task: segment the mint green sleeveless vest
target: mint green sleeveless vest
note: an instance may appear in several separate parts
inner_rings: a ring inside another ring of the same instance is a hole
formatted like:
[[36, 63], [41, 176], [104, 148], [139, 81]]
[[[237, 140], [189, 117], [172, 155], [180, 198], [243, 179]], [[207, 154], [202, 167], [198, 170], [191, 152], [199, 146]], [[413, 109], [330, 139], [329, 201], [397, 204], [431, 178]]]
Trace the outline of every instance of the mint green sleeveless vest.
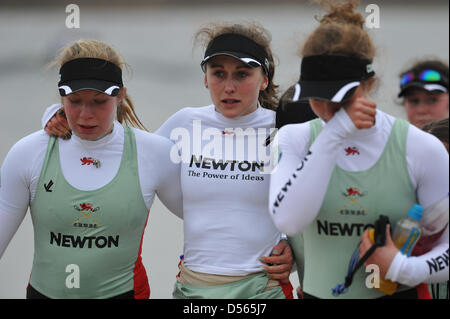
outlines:
[[50, 138], [35, 197], [31, 204], [31, 213], [34, 230], [34, 240], [35, 248], [30, 283], [36, 290], [50, 298], [108, 298], [133, 290], [136, 298], [148, 298], [149, 290], [147, 277], [140, 258], [141, 242], [148, 215], [148, 211], [142, 196], [138, 173], [136, 144], [134, 134], [129, 127], [124, 127], [124, 147], [121, 163], [118, 172], [111, 182], [96, 190], [90, 191], [82, 191], [75, 188], [66, 181], [61, 170], [58, 142], [55, 138]]
[[[417, 202], [416, 195], [410, 179], [406, 161], [406, 143], [409, 124], [405, 120], [396, 119], [392, 128], [388, 141], [382, 154], [376, 163], [367, 170], [355, 172], [345, 171], [336, 165], [332, 173], [326, 193], [318, 215], [302, 234], [290, 239], [297, 260], [304, 263], [304, 271], [303, 286], [304, 292], [320, 298], [335, 298], [330, 291], [338, 284], [343, 283], [347, 273], [349, 260], [353, 252], [357, 248], [364, 230], [373, 225], [380, 215], [387, 215], [390, 219], [391, 225], [395, 225], [398, 220], [405, 217], [410, 208]], [[375, 298], [383, 296], [377, 289], [366, 287], [366, 279], [372, 273], [366, 273], [364, 265], [355, 275], [348, 292], [337, 298]], [[310, 146], [322, 129], [321, 119], [316, 119], [310, 122], [311, 133]], [[404, 290], [405, 286], [398, 289]]]

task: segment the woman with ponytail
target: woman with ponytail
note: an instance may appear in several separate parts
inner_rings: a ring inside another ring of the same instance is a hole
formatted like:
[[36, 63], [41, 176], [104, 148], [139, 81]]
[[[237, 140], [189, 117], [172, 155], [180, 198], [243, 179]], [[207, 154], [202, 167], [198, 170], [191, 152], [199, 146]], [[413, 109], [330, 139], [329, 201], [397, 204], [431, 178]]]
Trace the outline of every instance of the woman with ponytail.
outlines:
[[[439, 140], [409, 124], [378, 109], [370, 94], [376, 82], [374, 66], [375, 48], [369, 35], [364, 28], [364, 18], [356, 11], [359, 1], [328, 1], [316, 1], [328, 12], [321, 19], [319, 25], [307, 39], [301, 51], [302, 60], [299, 87], [299, 100], [309, 102], [313, 111], [320, 118], [305, 123], [282, 126], [278, 134], [280, 161], [271, 178], [269, 206], [270, 214], [279, 229], [292, 238], [294, 255], [301, 257], [304, 269], [302, 286], [305, 298], [334, 298], [332, 290], [346, 276], [350, 256], [358, 246], [362, 257], [371, 246], [367, 228], [372, 227], [381, 214], [388, 216], [392, 225], [406, 216], [410, 208], [417, 202], [423, 207], [422, 229], [424, 234], [431, 235], [444, 230], [429, 252], [421, 256], [405, 258], [393, 244], [387, 227], [385, 245], [376, 249], [372, 256], [366, 261], [366, 265], [377, 264], [380, 276], [401, 284], [395, 294], [388, 297], [417, 298], [418, 294], [415, 286], [423, 282], [440, 282], [448, 279], [448, 265], [436, 271], [430, 271], [428, 261], [448, 253], [448, 210], [436, 216], [429, 208], [443, 200], [448, 202], [449, 183], [448, 176], [448, 155]], [[353, 285], [338, 298], [379, 298], [387, 296], [366, 284], [366, 277], [371, 274], [360, 270], [353, 278]]]

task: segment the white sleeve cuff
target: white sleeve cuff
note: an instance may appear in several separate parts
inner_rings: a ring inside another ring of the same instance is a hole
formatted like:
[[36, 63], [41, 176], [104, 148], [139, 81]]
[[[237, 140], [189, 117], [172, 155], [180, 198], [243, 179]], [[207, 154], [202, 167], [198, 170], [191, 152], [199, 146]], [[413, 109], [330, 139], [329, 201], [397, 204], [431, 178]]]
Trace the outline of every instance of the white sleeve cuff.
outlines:
[[394, 258], [386, 274], [386, 279], [388, 279], [395, 282], [399, 282], [399, 279], [402, 267], [404, 262], [406, 262], [407, 256], [402, 254], [401, 252], [398, 252]]
[[54, 104], [48, 107], [47, 108], [44, 112], [43, 116], [41, 120], [42, 128], [45, 129], [45, 127], [48, 122], [62, 106], [62, 105], [58, 103], [59, 104]]
[[448, 243], [445, 243], [435, 248], [430, 252], [421, 256], [414, 256], [408, 257], [398, 252], [391, 264], [385, 277], [387, 279], [407, 286], [414, 287], [421, 283], [436, 283], [448, 281], [449, 272], [448, 255]]
[[327, 128], [331, 130], [341, 138], [345, 138], [349, 136], [358, 130], [347, 113], [344, 108], [340, 108], [328, 122], [324, 127], [324, 129]]

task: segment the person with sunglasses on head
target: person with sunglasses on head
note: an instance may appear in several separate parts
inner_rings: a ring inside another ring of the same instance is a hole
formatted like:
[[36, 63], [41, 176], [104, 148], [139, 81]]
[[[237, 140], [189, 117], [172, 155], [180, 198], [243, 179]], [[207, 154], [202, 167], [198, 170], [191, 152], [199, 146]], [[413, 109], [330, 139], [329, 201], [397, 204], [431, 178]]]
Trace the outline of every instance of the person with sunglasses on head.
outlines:
[[439, 60], [433, 59], [425, 59], [417, 62], [407, 70], [401, 73], [400, 78], [400, 90], [398, 97], [403, 99], [402, 104], [405, 108], [408, 120], [412, 124], [419, 128], [428, 123], [449, 117], [449, 95], [448, 91], [449, 87], [449, 69], [447, 64]]
[[[372, 245], [368, 236], [368, 230], [382, 214], [388, 216], [392, 225], [405, 216], [416, 202], [424, 208], [422, 227], [429, 234], [444, 232], [433, 244], [431, 250], [424, 255], [406, 258], [392, 243], [388, 225], [386, 229], [386, 245], [376, 249], [365, 265], [376, 264], [381, 276], [401, 284], [392, 298], [418, 298], [418, 292], [414, 287], [423, 282], [440, 282], [448, 277], [448, 265], [431, 271], [428, 262], [448, 253], [448, 155], [439, 140], [404, 121], [379, 110], [376, 103], [369, 98], [376, 79], [373, 64], [375, 48], [370, 37], [364, 29], [364, 18], [356, 11], [359, 1], [324, 1], [318, 1], [327, 10], [319, 25], [307, 39], [303, 47], [300, 80], [300, 100], [307, 100], [319, 118], [306, 123], [286, 125], [278, 131], [278, 144], [281, 153], [279, 163], [271, 177], [269, 209], [274, 222], [281, 231], [292, 237], [302, 237], [304, 265], [303, 291], [305, 298], [334, 298], [333, 289], [346, 275], [350, 257], [358, 247], [361, 258]], [[353, 284], [338, 298], [378, 298], [387, 296], [365, 283], [369, 274], [361, 270], [353, 278]], [[432, 213], [429, 208], [442, 201], [447, 202], [447, 209], [439, 214]], [[295, 256], [297, 248], [294, 244], [292, 248]]]
[[[270, 44], [270, 33], [258, 24], [210, 24], [196, 33], [196, 42], [203, 42], [206, 48], [201, 67], [204, 72], [204, 84], [210, 93], [212, 104], [202, 107], [186, 107], [174, 114], [155, 132], [172, 140], [177, 146], [170, 151], [174, 161], [181, 161], [181, 182], [183, 195], [184, 253], [179, 265], [180, 270], [175, 284], [173, 296], [179, 298], [292, 298], [292, 288], [289, 277], [292, 266], [292, 256], [290, 247], [276, 228], [267, 212], [269, 180], [266, 167], [270, 161], [265, 142], [275, 125], [276, 87], [273, 78], [275, 70]], [[48, 122], [48, 118], [56, 111], [50, 107], [44, 115], [43, 122], [47, 130], [62, 124], [58, 116]]]
[[[143, 235], [155, 193], [168, 209], [182, 218], [182, 195], [179, 180], [179, 165], [170, 161], [169, 154], [172, 144], [170, 140], [144, 131], [122, 80], [122, 68], [126, 63], [113, 47], [105, 43], [93, 40], [79, 40], [63, 48], [54, 63], [59, 69], [59, 80], [58, 87], [69, 128], [73, 134], [70, 139], [62, 140], [48, 136], [43, 129], [22, 139], [13, 146], [6, 157], [1, 168], [0, 207], [0, 257], [7, 246], [23, 219], [29, 206], [34, 229], [34, 258], [27, 291], [27, 299], [61, 299], [81, 298], [148, 299], [151, 291], [141, 257]], [[127, 124], [140, 128], [130, 128]]]

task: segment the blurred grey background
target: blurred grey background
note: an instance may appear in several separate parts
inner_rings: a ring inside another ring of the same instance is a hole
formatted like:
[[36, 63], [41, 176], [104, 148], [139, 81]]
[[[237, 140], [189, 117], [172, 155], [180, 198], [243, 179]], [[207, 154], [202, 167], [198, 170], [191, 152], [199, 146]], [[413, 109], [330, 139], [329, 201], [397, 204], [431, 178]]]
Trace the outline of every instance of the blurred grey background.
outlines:
[[[57, 71], [46, 67], [60, 47], [69, 41], [81, 38], [94, 38], [108, 42], [119, 50], [131, 67], [124, 79], [142, 122], [153, 132], [171, 115], [184, 106], [201, 106], [210, 104], [209, 94], [203, 85], [203, 74], [199, 66], [204, 49], [193, 47], [193, 35], [204, 23], [222, 21], [258, 21], [271, 32], [273, 49], [278, 62], [275, 78], [282, 92], [298, 80], [300, 64], [297, 52], [306, 37], [318, 24], [315, 17], [323, 11], [308, 1], [256, 0], [224, 1], [218, 0], [180, 1], [169, 0], [151, 1], [22, 1], [0, 0], [0, 101], [1, 107], [0, 144], [0, 164], [15, 141], [41, 128], [40, 121], [45, 107], [59, 101], [56, 87]], [[398, 74], [417, 58], [426, 56], [439, 57], [448, 63], [449, 49], [449, 1], [424, 1], [361, 1], [360, 12], [366, 17], [365, 7], [372, 2], [380, 7], [380, 28], [369, 30], [379, 51], [374, 67], [381, 82], [373, 97], [380, 109], [399, 117], [406, 118], [402, 108], [395, 103], [398, 89]], [[183, 233], [182, 222], [167, 211], [156, 199], [151, 211], [144, 239], [142, 258], [147, 270], [151, 287], [151, 298], [170, 298], [180, 255], [183, 250]], [[0, 261], [0, 298], [24, 298], [33, 258], [33, 232], [30, 218], [28, 214]], [[76, 3], [80, 9], [80, 29], [67, 29], [66, 24], [66, 5]], [[293, 285], [297, 286], [296, 274], [291, 274]]]

